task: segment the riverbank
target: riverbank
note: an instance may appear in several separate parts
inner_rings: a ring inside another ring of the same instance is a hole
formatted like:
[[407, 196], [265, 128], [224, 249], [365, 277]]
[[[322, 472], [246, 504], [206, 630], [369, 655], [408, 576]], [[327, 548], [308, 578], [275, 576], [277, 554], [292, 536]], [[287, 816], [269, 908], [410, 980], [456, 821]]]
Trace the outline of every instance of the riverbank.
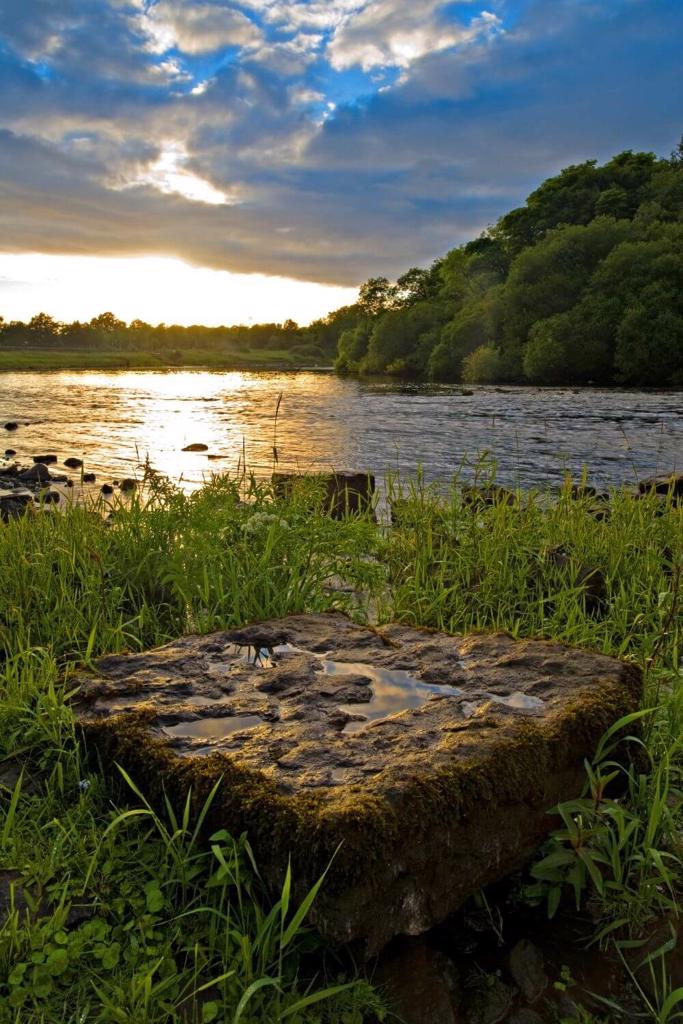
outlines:
[[167, 369], [206, 368], [216, 370], [291, 370], [298, 369], [330, 371], [330, 366], [311, 366], [311, 356], [302, 358], [287, 350], [251, 350], [240, 352], [223, 352], [208, 350], [177, 350], [167, 353], [136, 351], [96, 351], [28, 350], [0, 349], [0, 372], [54, 370], [64, 369], [77, 370], [108, 369]]
[[[584, 1007], [580, 1021], [632, 1021], [635, 1009], [651, 1021], [674, 1021], [683, 1004], [666, 950], [652, 958], [652, 975], [618, 959], [665, 921], [677, 924], [683, 881], [680, 786], [683, 685], [680, 674], [683, 507], [670, 496], [614, 490], [609, 497], [567, 489], [559, 496], [472, 494], [455, 487], [445, 496], [416, 483], [388, 491], [399, 521], [390, 531], [365, 518], [332, 520], [312, 493], [277, 498], [268, 485], [222, 477], [189, 496], [161, 480], [146, 493], [104, 505], [22, 516], [0, 525], [0, 804], [0, 915], [0, 1021], [136, 1021], [232, 1021], [346, 1024], [386, 1020], [385, 998], [343, 960], [328, 959], [284, 890], [278, 899], [259, 882], [245, 840], [222, 833], [209, 845], [195, 829], [200, 808], [188, 808], [186, 821], [146, 804], [136, 778], [114, 785], [111, 774], [84, 758], [70, 706], [78, 669], [102, 653], [146, 650], [189, 632], [201, 633], [292, 613], [342, 609], [360, 621], [400, 622], [458, 633], [503, 629], [518, 637], [545, 637], [625, 658], [645, 672], [644, 760], [623, 779], [625, 797], [617, 802], [599, 794], [566, 811], [568, 827], [557, 831], [545, 853], [555, 858], [519, 879], [501, 902], [493, 892], [437, 942], [461, 973], [464, 992], [511, 993], [513, 984], [495, 930], [515, 936], [521, 919], [559, 906], [562, 922], [553, 919], [543, 934], [565, 944], [546, 964], [553, 1006], [535, 1005], [540, 1020], [568, 1018], [567, 1001]], [[603, 966], [615, 959], [622, 979], [602, 1008], [584, 991], [598, 981], [577, 976], [575, 952], [600, 937], [589, 958]], [[477, 953], [463, 949], [475, 933], [486, 940]], [[570, 946], [568, 921], [574, 922], [575, 946]]]

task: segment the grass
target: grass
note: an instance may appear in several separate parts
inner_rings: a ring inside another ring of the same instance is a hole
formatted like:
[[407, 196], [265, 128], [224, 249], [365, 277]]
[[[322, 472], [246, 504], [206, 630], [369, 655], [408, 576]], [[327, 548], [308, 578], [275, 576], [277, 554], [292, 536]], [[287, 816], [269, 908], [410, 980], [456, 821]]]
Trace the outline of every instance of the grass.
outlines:
[[248, 350], [237, 352], [189, 349], [172, 351], [164, 354], [144, 351], [26, 350], [0, 349], [0, 371], [73, 369], [77, 370], [100, 369], [172, 369], [184, 367], [206, 367], [230, 370], [242, 369], [295, 368], [312, 363], [310, 357], [304, 359], [287, 350]]
[[[445, 496], [419, 482], [388, 481], [388, 496], [401, 511], [400, 527], [388, 530], [364, 518], [328, 519], [314, 488], [279, 501], [265, 484], [217, 478], [190, 497], [157, 480], [148, 495], [119, 506], [109, 521], [94, 507], [12, 521], [0, 529], [0, 867], [11, 910], [0, 930], [0, 1023], [220, 1021], [352, 1024], [385, 1019], [381, 998], [361, 976], [348, 976], [306, 927], [307, 905], [292, 907], [288, 877], [277, 899], [265, 893], [246, 838], [218, 833], [205, 842], [197, 819], [149, 806], [134, 780], [84, 768], [68, 703], [76, 667], [104, 652], [145, 649], [189, 631], [205, 632], [259, 618], [342, 606], [361, 619], [370, 608], [380, 617], [459, 632], [476, 629], [505, 629], [518, 636], [547, 636], [633, 660], [646, 671], [647, 691], [643, 721], [622, 723], [618, 735], [637, 731], [642, 755], [628, 770], [615, 762], [609, 736], [588, 768], [585, 798], [562, 808], [558, 826], [535, 868], [525, 897], [555, 907], [575, 900], [593, 911], [596, 944], [614, 944], [629, 958], [654, 918], [677, 913], [682, 888], [680, 788], [683, 687], [680, 672], [683, 509], [649, 496], [637, 502], [625, 492], [614, 492], [606, 516], [586, 500], [525, 493], [512, 504], [466, 505], [456, 485]], [[643, 985], [643, 1019], [665, 1022], [683, 1018], [683, 996], [670, 986], [664, 954], [650, 962], [656, 985]], [[608, 785], [614, 772], [621, 772], [624, 797], [614, 800]], [[591, 573], [601, 574], [597, 598], [585, 589]], [[342, 593], [331, 584], [340, 578], [351, 587]]]

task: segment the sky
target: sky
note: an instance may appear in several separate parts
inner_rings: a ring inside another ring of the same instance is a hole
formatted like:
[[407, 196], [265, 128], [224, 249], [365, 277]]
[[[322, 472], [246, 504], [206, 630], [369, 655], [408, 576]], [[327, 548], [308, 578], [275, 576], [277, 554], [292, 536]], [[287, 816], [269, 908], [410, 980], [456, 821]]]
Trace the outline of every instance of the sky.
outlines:
[[108, 308], [125, 319], [205, 324], [293, 320], [304, 323], [354, 299], [358, 285], [372, 275], [395, 277], [411, 266], [424, 265], [482, 230], [523, 199], [541, 180], [571, 163], [637, 148], [668, 155], [683, 131], [680, 43], [683, 36], [683, 0], [241, 0], [0, 0], [0, 315], [23, 320], [42, 309], [63, 320], [86, 319]]

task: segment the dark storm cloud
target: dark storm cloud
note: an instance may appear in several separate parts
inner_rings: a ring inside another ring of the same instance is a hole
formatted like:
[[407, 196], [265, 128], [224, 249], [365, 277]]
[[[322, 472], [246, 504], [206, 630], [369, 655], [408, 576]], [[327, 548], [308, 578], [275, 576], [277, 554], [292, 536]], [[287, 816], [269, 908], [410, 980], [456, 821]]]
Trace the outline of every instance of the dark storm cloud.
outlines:
[[[558, 0], [554, 3], [426, 4], [419, 20], [406, 0], [340, 1], [306, 4], [255, 0], [241, 5], [164, 0], [156, 3], [5, 1], [1, 9], [0, 116], [0, 222], [4, 250], [98, 254], [167, 253], [212, 267], [286, 275], [351, 285], [374, 273], [396, 274], [413, 263], [426, 262], [475, 233], [520, 201], [539, 180], [570, 162], [609, 155], [623, 148], [671, 149], [680, 133], [682, 97], [677, 82], [683, 9], [670, 0]], [[193, 175], [226, 195], [227, 203], [211, 205], [173, 193]], [[346, 97], [350, 75], [357, 75], [358, 101], [335, 108], [335, 82]], [[377, 92], [390, 70], [395, 84]]]

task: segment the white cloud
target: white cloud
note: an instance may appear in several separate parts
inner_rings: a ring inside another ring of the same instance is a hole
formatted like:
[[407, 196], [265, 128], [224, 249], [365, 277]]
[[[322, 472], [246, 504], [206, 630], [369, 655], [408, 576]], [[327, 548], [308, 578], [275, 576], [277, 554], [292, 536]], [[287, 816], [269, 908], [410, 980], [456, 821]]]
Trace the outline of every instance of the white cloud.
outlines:
[[245, 47], [260, 43], [261, 31], [249, 18], [230, 4], [216, 3], [196, 3], [191, 0], [160, 0], [157, 4], [140, 17], [140, 24], [150, 41], [150, 47], [155, 52], [163, 53], [174, 46], [186, 54], [197, 54], [231, 46]]
[[190, 171], [186, 167], [188, 156], [185, 146], [181, 143], [166, 140], [162, 145], [160, 155], [132, 180], [127, 181], [123, 187], [131, 187], [139, 185], [150, 185], [165, 194], [176, 194], [193, 201], [214, 205], [224, 205], [235, 201], [236, 197], [219, 190], [208, 181]]
[[333, 67], [339, 71], [359, 64], [365, 71], [388, 66], [404, 69], [426, 54], [439, 52], [460, 44], [470, 43], [479, 38], [497, 31], [501, 25], [499, 18], [493, 13], [485, 11], [465, 26], [441, 20], [440, 16], [445, 5], [443, 0], [427, 0], [419, 5], [409, 0], [378, 0], [355, 15], [345, 18], [335, 31], [327, 51]]

